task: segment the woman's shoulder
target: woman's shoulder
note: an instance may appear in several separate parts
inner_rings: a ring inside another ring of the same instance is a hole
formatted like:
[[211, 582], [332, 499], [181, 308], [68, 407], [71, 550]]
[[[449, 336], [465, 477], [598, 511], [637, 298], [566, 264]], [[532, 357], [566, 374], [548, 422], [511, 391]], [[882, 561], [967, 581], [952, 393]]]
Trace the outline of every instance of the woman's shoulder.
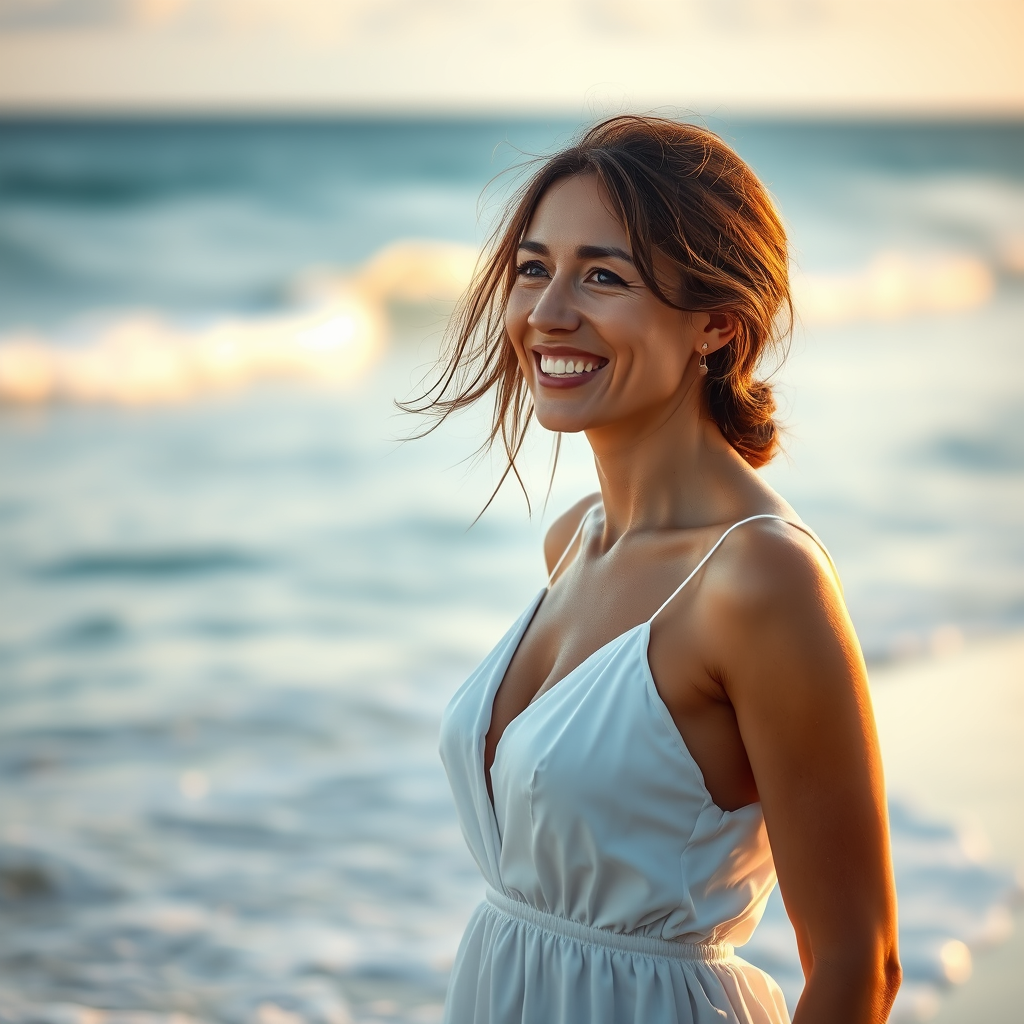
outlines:
[[583, 519], [601, 500], [600, 492], [594, 492], [581, 499], [555, 520], [548, 529], [544, 542], [544, 554], [548, 572], [551, 573], [571, 542]]
[[824, 600], [830, 604], [842, 600], [842, 588], [834, 562], [824, 545], [814, 532], [793, 513], [780, 511], [753, 516], [731, 531], [708, 566], [707, 581], [709, 595], [720, 611], [725, 604], [734, 614], [763, 615], [767, 609], [783, 610], [794, 605], [802, 605], [807, 599]]
[[762, 700], [782, 700], [785, 693], [829, 692], [839, 701], [863, 684], [863, 661], [831, 558], [806, 526], [796, 518], [759, 518], [734, 530], [708, 564], [698, 599], [689, 606], [694, 618], [687, 635], [699, 637], [700, 656], [735, 706], [751, 701], [760, 709]]

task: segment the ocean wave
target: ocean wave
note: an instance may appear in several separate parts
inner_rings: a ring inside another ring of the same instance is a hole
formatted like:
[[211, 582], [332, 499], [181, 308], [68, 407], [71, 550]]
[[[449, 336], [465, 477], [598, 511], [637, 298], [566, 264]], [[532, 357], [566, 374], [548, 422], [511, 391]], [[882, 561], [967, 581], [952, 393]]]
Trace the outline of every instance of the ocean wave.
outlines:
[[0, 201], [10, 204], [21, 203], [91, 207], [116, 207], [148, 203], [179, 193], [188, 194], [204, 187], [208, 190], [218, 187], [226, 191], [232, 182], [226, 175], [219, 177], [168, 173], [163, 175], [132, 173], [129, 169], [38, 168], [22, 169], [17, 167], [0, 172]]
[[[208, 392], [242, 387], [261, 380], [291, 378], [345, 387], [358, 382], [381, 355], [395, 331], [395, 306], [436, 306], [433, 327], [443, 325], [444, 312], [472, 280], [477, 254], [471, 246], [431, 240], [406, 240], [384, 247], [354, 273], [342, 274], [329, 269], [311, 270], [293, 283], [296, 308], [283, 314], [229, 318], [190, 330], [151, 312], [124, 315], [77, 345], [28, 334], [0, 337], [0, 402], [28, 404], [50, 402], [145, 404], [183, 400]], [[983, 260], [971, 255], [916, 258], [900, 252], [882, 252], [861, 269], [839, 274], [794, 274], [794, 293], [800, 321], [809, 326], [825, 326], [963, 311], [985, 304], [995, 292], [995, 274]]]
[[27, 404], [50, 402], [149, 404], [184, 400], [207, 392], [237, 388], [266, 379], [304, 379], [342, 387], [355, 385], [383, 352], [389, 333], [389, 310], [397, 304], [449, 303], [463, 291], [473, 272], [477, 251], [456, 243], [408, 240], [383, 248], [352, 275], [314, 270], [296, 282], [297, 308], [283, 314], [225, 319], [199, 328], [187, 329], [151, 312], [125, 315], [92, 334], [83, 345], [28, 334], [0, 337], [0, 402]]
[[878, 253], [867, 266], [855, 271], [834, 274], [808, 273], [794, 275], [793, 288], [797, 310], [802, 322], [809, 326], [846, 324], [861, 321], [891, 321], [914, 315], [958, 312], [978, 307], [988, 302], [995, 292], [995, 276], [986, 262], [970, 254], [916, 257], [896, 250]]
[[225, 548], [132, 551], [128, 550], [116, 550], [75, 555], [36, 567], [34, 574], [40, 578], [65, 580], [69, 579], [107, 577], [157, 578], [162, 580], [170, 576], [191, 575], [252, 570], [265, 564], [263, 559], [247, 552]]
[[0, 841], [0, 908], [44, 901], [54, 902], [101, 903], [115, 899], [119, 894], [118, 885], [110, 878], [105, 878], [66, 856], [20, 844]]

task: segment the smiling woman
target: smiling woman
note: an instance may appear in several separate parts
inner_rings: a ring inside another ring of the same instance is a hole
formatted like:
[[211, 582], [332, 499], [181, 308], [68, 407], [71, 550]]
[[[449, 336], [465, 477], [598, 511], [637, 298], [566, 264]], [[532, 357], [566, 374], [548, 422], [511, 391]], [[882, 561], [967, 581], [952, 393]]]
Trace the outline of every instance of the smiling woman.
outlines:
[[[611, 214], [619, 244], [597, 244], [589, 238], [576, 248], [576, 261], [588, 264], [591, 286], [623, 287], [622, 272], [667, 308], [731, 314], [732, 342], [702, 348], [701, 369], [709, 372], [702, 396], [708, 412], [735, 449], [754, 467], [768, 462], [778, 445], [771, 388], [754, 378], [755, 369], [788, 334], [792, 321], [786, 236], [769, 197], [751, 170], [717, 136], [690, 125], [654, 119], [615, 118], [590, 130], [579, 144], [551, 158], [514, 197], [496, 233], [483, 269], [453, 321], [452, 344], [445, 370], [421, 402], [406, 405], [410, 411], [430, 412], [441, 420], [494, 390], [495, 410], [488, 445], [501, 438], [512, 472], [537, 400], [528, 398], [529, 367], [520, 366], [519, 354], [507, 345], [504, 310], [522, 279], [545, 279], [550, 252], [543, 241], [526, 237], [528, 224], [551, 187], [583, 175], [601, 183], [602, 209]], [[725, 322], [713, 314], [714, 330]], [[662, 129], [644, 133], [641, 124]]]
[[798, 1024], [874, 1024], [887, 1018], [900, 978], [884, 790], [863, 662], [831, 560], [813, 533], [755, 471], [777, 448], [771, 390], [754, 372], [765, 351], [785, 334], [790, 311], [785, 235], [757, 178], [721, 140], [700, 128], [659, 119], [621, 116], [598, 126], [545, 164], [520, 193], [455, 324], [452, 348], [436, 385], [415, 408], [442, 418], [494, 391], [491, 443], [501, 437], [511, 468], [532, 417], [551, 431], [584, 432], [594, 454], [602, 492], [585, 498], [553, 524], [545, 543], [549, 582], [453, 699], [444, 716], [440, 747], [467, 841], [488, 883], [487, 897], [469, 923], [452, 976], [445, 1015], [452, 1024], [518, 1021], [779, 1024], [789, 1017], [773, 979], [733, 954], [751, 936], [778, 877], [797, 938], [807, 983], [794, 1017]]

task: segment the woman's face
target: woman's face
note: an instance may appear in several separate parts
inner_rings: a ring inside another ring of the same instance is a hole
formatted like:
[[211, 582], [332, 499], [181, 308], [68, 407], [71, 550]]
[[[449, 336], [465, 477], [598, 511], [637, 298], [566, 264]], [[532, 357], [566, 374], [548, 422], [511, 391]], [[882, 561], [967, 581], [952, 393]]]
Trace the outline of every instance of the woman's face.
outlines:
[[[517, 277], [506, 308], [506, 327], [532, 394], [539, 423], [551, 430], [570, 433], [634, 420], [640, 425], [675, 409], [696, 375], [697, 354], [706, 339], [707, 314], [688, 313], [668, 307], [645, 285], [632, 262], [626, 235], [595, 175], [583, 175], [557, 181], [543, 196], [527, 229], [517, 256]], [[666, 294], [674, 291], [666, 273]]]

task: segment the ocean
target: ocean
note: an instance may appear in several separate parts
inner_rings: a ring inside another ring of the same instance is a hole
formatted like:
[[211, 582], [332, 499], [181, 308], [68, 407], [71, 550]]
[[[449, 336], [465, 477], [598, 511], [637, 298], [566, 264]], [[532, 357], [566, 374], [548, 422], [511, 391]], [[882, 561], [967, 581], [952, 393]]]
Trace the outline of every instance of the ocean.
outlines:
[[[539, 540], [552, 516], [595, 485], [584, 444], [568, 438], [548, 496], [551, 439], [537, 434], [524, 461], [533, 511], [511, 485], [474, 526], [502, 465], [474, 457], [487, 413], [471, 412], [423, 441], [402, 441], [417, 425], [393, 407], [429, 370], [444, 323], [509, 183], [505, 170], [568, 140], [576, 125], [556, 120], [329, 120], [281, 121], [2, 121], [0, 137], [0, 1021], [287, 1024], [438, 1020], [453, 951], [482, 885], [462, 841], [436, 751], [437, 722], [448, 697], [544, 582]], [[776, 370], [787, 452], [763, 472], [831, 547], [869, 663], [948, 654], [967, 640], [1024, 624], [1024, 335], [1024, 124], [714, 123], [768, 183], [790, 231], [800, 320], [786, 364]], [[923, 1020], [941, 987], [964, 978], [970, 948], [1005, 934], [1013, 874], [981, 860], [971, 839], [891, 795], [906, 979], [899, 1014]], [[800, 969], [778, 898], [744, 956], [769, 967], [795, 999]]]

